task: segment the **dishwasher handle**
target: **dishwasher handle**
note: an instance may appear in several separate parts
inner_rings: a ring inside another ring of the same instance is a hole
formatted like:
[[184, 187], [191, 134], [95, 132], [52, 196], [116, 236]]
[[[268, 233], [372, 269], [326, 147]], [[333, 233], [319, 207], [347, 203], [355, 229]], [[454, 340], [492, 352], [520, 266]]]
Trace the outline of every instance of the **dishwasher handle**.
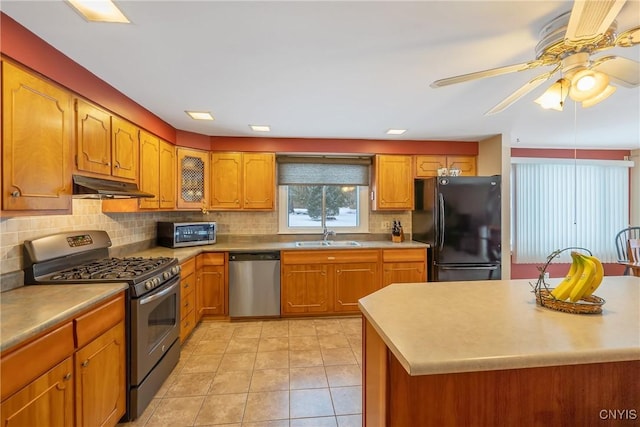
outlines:
[[229, 252], [229, 262], [240, 261], [269, 261], [280, 260], [280, 251], [259, 252], [253, 251], [255, 252], [246, 251], [248, 252]]

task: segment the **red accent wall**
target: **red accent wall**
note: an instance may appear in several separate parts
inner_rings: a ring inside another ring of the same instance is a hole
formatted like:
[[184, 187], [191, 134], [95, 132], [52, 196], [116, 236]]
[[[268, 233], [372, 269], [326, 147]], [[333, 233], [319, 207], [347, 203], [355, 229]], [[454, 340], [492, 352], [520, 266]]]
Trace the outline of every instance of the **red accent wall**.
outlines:
[[[511, 157], [557, 158], [570, 158], [587, 159], [612, 160], [624, 160], [625, 156], [630, 156], [630, 150], [594, 150], [552, 149], [541, 149], [511, 148]], [[538, 268], [539, 264], [518, 264], [511, 262], [511, 277], [514, 279], [520, 279], [537, 278], [539, 274]], [[569, 269], [570, 264], [551, 264], [548, 269], [550, 273], [551, 277], [564, 277]], [[623, 274], [624, 267], [616, 264], [603, 264], [605, 271], [605, 275], [610, 275], [615, 276]]]
[[397, 140], [339, 139], [299, 138], [285, 138], [221, 137], [211, 136], [211, 150], [218, 151], [263, 151], [286, 152], [324, 153], [415, 154], [439, 154], [478, 155], [478, 143], [461, 141], [431, 141]]
[[176, 145], [178, 146], [191, 148], [209, 151], [211, 147], [210, 137], [208, 136], [191, 132], [182, 130], [176, 130]]
[[172, 143], [176, 140], [175, 129], [167, 123], [126, 96], [69, 58], [5, 14], [0, 12], [0, 52], [5, 55], [41, 74], [81, 96], [86, 98], [117, 115], [121, 116], [152, 133]]

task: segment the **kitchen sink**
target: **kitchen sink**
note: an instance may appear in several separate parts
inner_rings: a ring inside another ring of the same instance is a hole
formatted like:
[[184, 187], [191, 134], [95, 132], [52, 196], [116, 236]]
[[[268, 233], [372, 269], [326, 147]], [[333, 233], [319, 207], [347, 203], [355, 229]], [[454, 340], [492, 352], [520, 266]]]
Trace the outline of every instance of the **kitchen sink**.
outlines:
[[321, 247], [328, 246], [329, 242], [323, 241], [297, 241], [299, 242], [295, 242], [295, 246], [298, 247]]
[[336, 247], [351, 247], [360, 246], [360, 243], [356, 241], [327, 241], [327, 246]]
[[299, 241], [294, 243], [296, 247], [311, 247], [309, 248], [318, 247], [355, 247], [360, 246], [360, 243], [356, 241]]

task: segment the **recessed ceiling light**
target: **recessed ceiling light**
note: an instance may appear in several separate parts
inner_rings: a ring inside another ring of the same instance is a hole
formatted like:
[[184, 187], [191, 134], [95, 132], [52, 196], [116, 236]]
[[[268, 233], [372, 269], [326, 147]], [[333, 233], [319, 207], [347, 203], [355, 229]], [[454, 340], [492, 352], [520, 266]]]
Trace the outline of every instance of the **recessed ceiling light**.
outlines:
[[210, 112], [187, 111], [186, 111], [185, 111], [192, 119], [197, 120], [214, 120], [214, 118]]
[[252, 130], [256, 132], [270, 132], [270, 126], [268, 125], [249, 125]]
[[391, 129], [387, 130], [386, 134], [391, 135], [401, 135], [405, 133], [406, 131], [406, 129]]
[[126, 23], [130, 23], [129, 19], [125, 16], [111, 0], [67, 0], [71, 6], [75, 8], [86, 20], [96, 22]]

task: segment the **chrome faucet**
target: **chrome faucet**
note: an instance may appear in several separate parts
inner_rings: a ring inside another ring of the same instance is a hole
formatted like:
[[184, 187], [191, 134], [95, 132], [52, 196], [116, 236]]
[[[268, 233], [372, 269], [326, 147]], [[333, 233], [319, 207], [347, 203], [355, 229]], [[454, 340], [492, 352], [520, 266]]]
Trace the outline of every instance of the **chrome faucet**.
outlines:
[[323, 241], [327, 241], [329, 236], [331, 235], [335, 236], [336, 235], [335, 231], [331, 230], [330, 230], [325, 227], [323, 231]]

